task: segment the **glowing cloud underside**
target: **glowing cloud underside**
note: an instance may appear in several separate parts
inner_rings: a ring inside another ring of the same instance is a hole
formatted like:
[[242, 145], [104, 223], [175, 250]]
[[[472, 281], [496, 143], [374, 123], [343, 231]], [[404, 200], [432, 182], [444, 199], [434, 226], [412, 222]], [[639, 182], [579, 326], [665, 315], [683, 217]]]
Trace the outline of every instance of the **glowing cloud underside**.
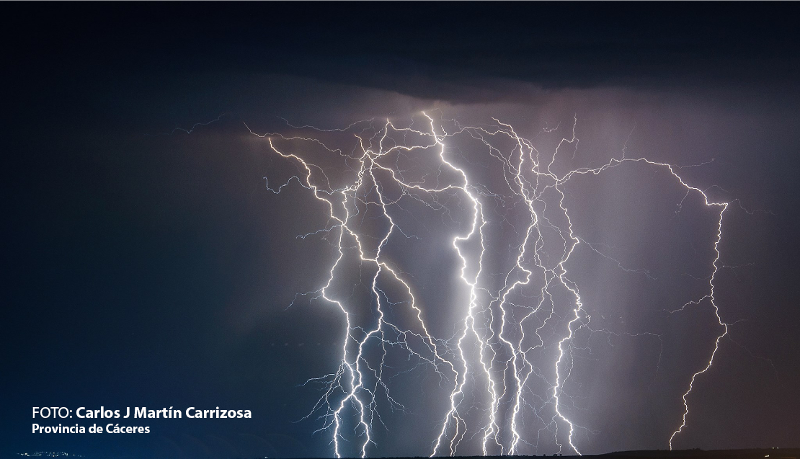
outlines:
[[[625, 271], [649, 274], [625, 266], [576, 233], [568, 203], [568, 184], [583, 177], [603, 175], [622, 167], [644, 168], [672, 183], [684, 196], [677, 206], [692, 198], [702, 202], [716, 222], [706, 240], [713, 241], [706, 267], [704, 293], [686, 303], [674, 305], [668, 314], [679, 314], [688, 308], [710, 308], [719, 324], [713, 346], [707, 350], [707, 361], [685, 382], [682, 419], [675, 418], [675, 431], [663, 440], [670, 445], [687, 425], [688, 398], [698, 377], [710, 369], [728, 325], [721, 319], [714, 295], [726, 202], [713, 202], [705, 192], [685, 182], [673, 165], [641, 158], [626, 158], [625, 148], [598, 167], [565, 167], [570, 158], [559, 150], [578, 147], [573, 124], [571, 138], [562, 138], [553, 152], [541, 152], [510, 125], [495, 119], [489, 126], [464, 126], [453, 120], [438, 120], [425, 113], [404, 122], [366, 120], [340, 130], [323, 130], [307, 126], [286, 128], [291, 134], [260, 134], [272, 152], [294, 165], [300, 173], [276, 186], [267, 182], [268, 189], [277, 195], [290, 186], [302, 186], [322, 205], [305, 211], [322, 211], [329, 224], [302, 237], [318, 235], [333, 245], [335, 254], [317, 290], [297, 294], [339, 310], [346, 325], [341, 331], [341, 360], [333, 372], [308, 382], [323, 384], [324, 390], [309, 416], [319, 416], [320, 430], [331, 435], [333, 452], [338, 456], [367, 455], [376, 447], [375, 429], [384, 424], [382, 415], [405, 408], [393, 395], [395, 379], [401, 372], [428, 371], [449, 395], [445, 404], [431, 406], [439, 427], [428, 437], [430, 456], [463, 454], [464, 443], [480, 444], [483, 454], [521, 454], [554, 445], [557, 452], [581, 454], [580, 431], [591, 432], [570, 418], [574, 405], [566, 388], [574, 373], [578, 334], [587, 332], [659, 340], [659, 334], [645, 330], [629, 332], [593, 328], [579, 286], [570, 274], [570, 261], [579, 245], [592, 250]], [[453, 305], [429, 305], [419, 302], [415, 277], [404, 271], [401, 246], [421, 239], [415, 228], [432, 214], [439, 219], [434, 228], [450, 228], [441, 249], [457, 260], [453, 275], [459, 284]], [[452, 320], [449, 335], [430, 325], [434, 307], [447, 310]], [[397, 354], [406, 354], [405, 368], [398, 364]]]

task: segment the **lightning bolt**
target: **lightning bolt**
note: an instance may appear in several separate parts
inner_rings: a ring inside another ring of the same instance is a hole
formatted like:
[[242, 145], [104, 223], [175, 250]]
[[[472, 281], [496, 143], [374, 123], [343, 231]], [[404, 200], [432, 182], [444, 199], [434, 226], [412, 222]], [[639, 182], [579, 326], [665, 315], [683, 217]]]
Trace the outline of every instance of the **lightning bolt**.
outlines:
[[[627, 158], [627, 142], [619, 155], [598, 166], [563, 170], [563, 163], [574, 160], [579, 141], [576, 135], [577, 115], [573, 120], [571, 137], [562, 139], [551, 153], [542, 153], [510, 125], [495, 118], [489, 126], [465, 126], [454, 120], [438, 119], [424, 112], [405, 126], [389, 120], [362, 120], [340, 130], [287, 125], [294, 134], [249, 132], [265, 140], [271, 152], [297, 167], [298, 173], [268, 190], [277, 195], [294, 183], [304, 189], [318, 202], [327, 221], [326, 227], [298, 237], [322, 236], [336, 252], [325, 280], [317, 290], [297, 294], [333, 306], [344, 318], [338, 367], [331, 373], [306, 382], [323, 385], [322, 394], [307, 416], [318, 416], [321, 431], [330, 432], [334, 455], [348, 457], [347, 445], [364, 458], [376, 444], [374, 432], [385, 411], [407, 409], [391, 393], [398, 351], [404, 354], [411, 370], [429, 368], [449, 393], [429, 455], [457, 455], [464, 442], [478, 442], [483, 455], [519, 455], [522, 446], [547, 447], [580, 454], [578, 431], [592, 432], [569, 419], [573, 404], [569, 388], [582, 333], [662, 338], [653, 332], [620, 333], [593, 327], [578, 286], [568, 268], [578, 246], [584, 246], [628, 273], [654, 279], [646, 269], [630, 268], [576, 234], [568, 207], [566, 185], [582, 176], [601, 175], [612, 169], [637, 164], [666, 175], [685, 192], [677, 211], [690, 196], [697, 195], [718, 217], [706, 293], [669, 312], [674, 313], [709, 303], [721, 328], [705, 365], [693, 374], [682, 397], [684, 411], [681, 422], [668, 440], [669, 447], [686, 426], [691, 392], [697, 379], [710, 370], [729, 325], [722, 320], [715, 295], [726, 202], [712, 200], [704, 190], [689, 184], [677, 173], [678, 166], [641, 157]], [[419, 207], [449, 224], [449, 247], [459, 263], [458, 277], [465, 302], [454, 306], [457, 313], [451, 337], [433, 334], [427, 310], [415, 296], [414, 277], [404, 272], [393, 245], [421, 238], [402, 224], [405, 218], [418, 222], [414, 212]], [[478, 175], [491, 171], [501, 178], [490, 185]], [[347, 148], [331, 147], [333, 139], [349, 139]], [[573, 149], [572, 159], [561, 159], [567, 146]], [[466, 153], [464, 144], [478, 145]]]

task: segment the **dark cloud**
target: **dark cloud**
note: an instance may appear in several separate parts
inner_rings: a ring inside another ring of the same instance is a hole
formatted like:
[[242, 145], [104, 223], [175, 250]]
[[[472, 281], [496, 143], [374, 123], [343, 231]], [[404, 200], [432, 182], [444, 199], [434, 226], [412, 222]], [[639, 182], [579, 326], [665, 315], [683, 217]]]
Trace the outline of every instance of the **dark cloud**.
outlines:
[[798, 36], [788, 4], [660, 4], [530, 3], [516, 2], [497, 5], [431, 3], [342, 5], [323, 3], [304, 4], [168, 5], [59, 5], [6, 7], [13, 19], [4, 33], [9, 46], [3, 51], [14, 66], [14, 72], [48, 81], [42, 72], [63, 72], [107, 84], [121, 75], [189, 75], [227, 70], [238, 73], [279, 73], [382, 88], [425, 98], [460, 98], [494, 100], [492, 93], [484, 98], [468, 89], [487, 79], [510, 79], [535, 83], [550, 88], [611, 86], [675, 88], [724, 84], [790, 83], [796, 79], [798, 68]]

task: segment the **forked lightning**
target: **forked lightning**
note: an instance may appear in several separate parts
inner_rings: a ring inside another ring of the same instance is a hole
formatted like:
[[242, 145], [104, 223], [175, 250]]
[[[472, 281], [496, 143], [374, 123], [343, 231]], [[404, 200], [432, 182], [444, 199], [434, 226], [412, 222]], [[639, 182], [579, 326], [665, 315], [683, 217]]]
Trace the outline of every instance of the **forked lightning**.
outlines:
[[[319, 431], [329, 431], [335, 456], [348, 456], [347, 447], [364, 457], [376, 446], [375, 428], [383, 422], [382, 413], [406, 409], [393, 395], [393, 379], [399, 373], [392, 361], [395, 351], [405, 352], [410, 370], [427, 367], [449, 393], [445, 409], [435, 415], [440, 421], [430, 440], [430, 456], [463, 454], [466, 442], [479, 443], [484, 455], [519, 455], [524, 444], [535, 450], [544, 444], [555, 444], [558, 452], [581, 454], [578, 431], [591, 432], [570, 419], [573, 406], [566, 388], [575, 368], [576, 334], [582, 331], [619, 334], [593, 328], [578, 286], [567, 266], [581, 243], [628, 273], [650, 275], [647, 271], [628, 268], [576, 233], [567, 202], [566, 184], [582, 176], [603, 174], [614, 168], [639, 165], [666, 176], [685, 192], [684, 201], [695, 194], [715, 216], [714, 258], [709, 263], [706, 294], [674, 309], [672, 313], [709, 303], [721, 328], [706, 364], [691, 376], [682, 397], [684, 411], [673, 434], [664, 440], [670, 445], [687, 426], [688, 398], [698, 377], [710, 369], [728, 326], [722, 319], [715, 297], [715, 281], [719, 266], [724, 214], [729, 203], [715, 201], [703, 190], [687, 183], [671, 164], [626, 156], [626, 149], [598, 167], [580, 167], [560, 172], [564, 147], [577, 148], [575, 118], [571, 138], [562, 138], [554, 151], [544, 154], [510, 125], [496, 119], [489, 126], [468, 126], [424, 114], [407, 122], [366, 120], [338, 130], [288, 126], [286, 134], [252, 132], [268, 143], [270, 151], [297, 167], [300, 173], [267, 188], [277, 195], [293, 184], [299, 185], [323, 205], [327, 226], [300, 237], [322, 236], [334, 246], [336, 254], [319, 289], [299, 294], [337, 307], [344, 320], [340, 344], [340, 361], [334, 372], [307, 382], [323, 384], [323, 393], [309, 415], [318, 415], [322, 421]], [[393, 242], [420, 238], [402, 224], [420, 206], [449, 222], [446, 248], [457, 258], [462, 304], [446, 305], [456, 312], [452, 336], [439, 336], [430, 325], [429, 312], [416, 297], [415, 277], [404, 272], [391, 250]], [[497, 170], [501, 183], [488, 184], [475, 177], [477, 170]], [[333, 136], [352, 139], [352, 151], [332, 146], [327, 139]], [[466, 141], [484, 157], [478, 160], [461, 150]], [[628, 336], [661, 339], [657, 334], [645, 331]], [[513, 236], [502, 236], [500, 228], [510, 229]], [[350, 285], [350, 294], [344, 295], [342, 285]], [[346, 280], [358, 272], [359, 281]], [[338, 163], [335, 171], [327, 164]]]

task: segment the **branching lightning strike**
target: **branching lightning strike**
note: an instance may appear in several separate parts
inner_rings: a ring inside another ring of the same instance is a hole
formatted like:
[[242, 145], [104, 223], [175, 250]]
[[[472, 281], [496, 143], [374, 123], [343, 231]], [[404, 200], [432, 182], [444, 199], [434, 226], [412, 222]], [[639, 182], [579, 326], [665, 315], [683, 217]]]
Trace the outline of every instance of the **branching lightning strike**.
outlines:
[[[271, 151], [296, 167], [300, 173], [268, 189], [277, 195], [294, 182], [307, 190], [322, 206], [328, 225], [300, 237], [321, 235], [333, 245], [336, 254], [320, 289], [300, 294], [336, 306], [344, 319], [338, 368], [330, 374], [308, 381], [323, 384], [323, 393], [309, 415], [320, 414], [321, 430], [331, 432], [333, 451], [340, 458], [351, 441], [362, 458], [375, 446], [375, 423], [383, 423], [380, 404], [397, 411], [406, 408], [392, 395], [391, 352], [401, 350], [418, 366], [430, 368], [450, 393], [430, 448], [430, 455], [456, 455], [467, 440], [478, 438], [482, 454], [519, 454], [523, 444], [537, 449], [545, 443], [555, 444], [558, 452], [581, 453], [577, 432], [590, 430], [570, 420], [571, 402], [567, 387], [575, 367], [579, 331], [662, 339], [654, 332], [620, 333], [593, 328], [579, 288], [567, 269], [577, 247], [581, 244], [628, 273], [653, 278], [648, 270], [629, 268], [577, 234], [568, 207], [566, 185], [580, 176], [600, 175], [620, 166], [639, 164], [666, 175], [686, 192], [678, 207], [694, 194], [717, 216], [712, 260], [705, 294], [670, 312], [709, 303], [721, 328], [706, 364], [693, 374], [682, 397], [684, 416], [668, 440], [669, 447], [687, 425], [689, 398], [697, 379], [710, 369], [729, 325], [722, 320], [715, 296], [715, 281], [719, 267], [724, 214], [730, 203], [712, 200], [705, 191], [689, 184], [676, 172], [677, 166], [640, 157], [628, 158], [625, 151], [597, 167], [580, 167], [558, 174], [559, 154], [566, 144], [577, 149], [576, 117], [570, 138], [563, 138], [551, 154], [543, 154], [509, 124], [496, 119], [490, 127], [464, 126], [453, 120], [437, 120], [424, 112], [418, 121], [402, 127], [389, 120], [356, 122], [342, 130], [323, 130], [308, 126], [290, 126], [298, 135], [251, 133], [265, 139]], [[459, 311], [452, 336], [442, 337], [431, 331], [428, 312], [415, 295], [413, 277], [405, 272], [396, 258], [387, 254], [393, 241], [418, 238], [399, 223], [400, 215], [410, 215], [414, 204], [452, 219], [449, 248], [459, 262], [458, 277], [465, 302], [454, 307]], [[501, 190], [478, 181], [470, 171], [470, 159], [452, 144], [471, 141], [502, 175]], [[322, 138], [332, 133], [355, 139], [352, 152], [329, 146]], [[519, 240], [506, 248], [498, 244], [499, 227], [510, 228]], [[352, 286], [345, 296], [342, 286], [352, 271], [358, 271], [363, 292]], [[323, 163], [333, 157], [346, 166], [333, 177]], [[423, 161], [425, 170], [414, 169], [413, 161]], [[397, 319], [404, 313], [413, 320]]]

